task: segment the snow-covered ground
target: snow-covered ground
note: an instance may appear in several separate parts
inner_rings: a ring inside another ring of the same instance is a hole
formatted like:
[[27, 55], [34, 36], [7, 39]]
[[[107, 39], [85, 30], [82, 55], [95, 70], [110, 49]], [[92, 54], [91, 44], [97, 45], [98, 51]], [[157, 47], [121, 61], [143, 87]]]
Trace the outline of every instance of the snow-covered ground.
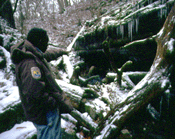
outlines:
[[32, 136], [32, 135], [36, 134], [36, 129], [33, 124], [32, 122], [27, 121], [20, 124], [17, 124], [11, 129], [7, 131], [0, 134], [0, 138], [3, 139], [27, 139], [27, 138]]
[[12, 63], [10, 58], [10, 54], [6, 49], [1, 46], [0, 47], [0, 48], [3, 52], [6, 58], [6, 65], [7, 65], [5, 69], [0, 69], [0, 113], [4, 112], [6, 110], [11, 106], [16, 104], [20, 102], [20, 100], [18, 92], [18, 88], [15, 84], [15, 79], [14, 75], [10, 69], [10, 67]]
[[[36, 128], [35, 127], [32, 122], [28, 121], [26, 121], [20, 124], [15, 124], [13, 128], [0, 134], [0, 139], [26, 139], [30, 138], [34, 135], [37, 134]], [[75, 128], [75, 125], [71, 124], [73, 123], [68, 122], [63, 119], [61, 119], [61, 127], [67, 130], [64, 132], [70, 133], [72, 133], [70, 132], [74, 129], [72, 128]], [[80, 136], [78, 133], [77, 136]]]

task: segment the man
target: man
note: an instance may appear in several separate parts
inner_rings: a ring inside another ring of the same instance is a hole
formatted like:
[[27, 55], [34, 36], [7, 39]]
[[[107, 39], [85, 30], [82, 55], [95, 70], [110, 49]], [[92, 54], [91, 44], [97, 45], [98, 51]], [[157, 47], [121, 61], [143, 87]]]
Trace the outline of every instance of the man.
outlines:
[[50, 69], [45, 58], [48, 58], [49, 60], [68, 52], [64, 51], [54, 52], [49, 55], [49, 53], [44, 54], [47, 48], [49, 39], [46, 31], [42, 29], [38, 28], [34, 28], [29, 31], [27, 36], [27, 40], [26, 40], [11, 47], [11, 59], [15, 65], [16, 79], [19, 90], [21, 100], [22, 104], [27, 120], [32, 121], [37, 129], [37, 139], [57, 139], [61, 138], [60, 115], [62, 113], [70, 113], [73, 109], [71, 104], [69, 102], [64, 96], [63, 92], [57, 84], [53, 77]]

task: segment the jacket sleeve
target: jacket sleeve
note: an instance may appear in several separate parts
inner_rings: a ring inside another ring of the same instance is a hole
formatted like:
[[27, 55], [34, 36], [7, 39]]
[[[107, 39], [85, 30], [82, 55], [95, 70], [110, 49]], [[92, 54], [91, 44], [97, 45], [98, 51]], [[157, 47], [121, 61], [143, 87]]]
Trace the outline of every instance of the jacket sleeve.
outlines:
[[52, 74], [47, 74], [46, 77], [47, 81], [46, 79], [46, 89], [48, 93], [49, 91], [49, 95], [51, 95], [56, 101], [58, 108], [59, 106], [60, 113], [70, 113], [73, 109], [73, 107], [68, 97], [67, 98], [64, 92], [58, 85], [51, 75]]
[[64, 93], [63, 91], [61, 95], [57, 92], [55, 93], [53, 93], [54, 98], [57, 100], [59, 109], [61, 114], [64, 113], [70, 113], [73, 109], [73, 107], [69, 99], [69, 97], [68, 99]]
[[30, 59], [31, 60], [27, 60], [27, 62], [23, 62], [21, 66], [20, 64], [20, 71], [21, 85], [23, 94], [25, 95], [29, 102], [36, 101], [42, 101], [43, 104], [46, 104], [50, 106], [51, 107], [56, 107], [56, 100], [46, 92], [44, 91], [45, 89], [45, 83], [43, 79], [44, 79], [42, 72], [37, 65], [34, 60]]
[[62, 49], [51, 48], [47, 50], [44, 54], [44, 58], [49, 62], [53, 60], [55, 60], [59, 57], [65, 54], [66, 54], [67, 56], [68, 52], [69, 51]]

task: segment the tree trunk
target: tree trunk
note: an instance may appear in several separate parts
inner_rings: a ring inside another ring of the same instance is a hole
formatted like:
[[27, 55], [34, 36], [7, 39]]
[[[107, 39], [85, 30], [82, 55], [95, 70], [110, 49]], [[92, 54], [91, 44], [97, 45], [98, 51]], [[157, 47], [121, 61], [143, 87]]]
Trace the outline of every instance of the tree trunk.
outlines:
[[15, 21], [14, 20], [12, 6], [10, 0], [0, 0], [0, 16], [2, 16], [2, 18], [6, 20], [10, 25], [11, 27], [15, 28]]
[[[174, 49], [175, 45], [175, 26], [174, 28], [175, 22], [174, 20], [175, 16], [175, 6], [174, 6], [171, 11], [165, 22], [163, 27], [161, 30], [157, 35], [157, 51], [155, 59], [152, 66], [147, 74], [129, 93], [127, 98], [121, 103], [115, 106], [115, 108], [111, 111], [108, 114], [101, 123], [100, 122], [96, 132], [96, 136], [102, 129], [106, 129], [105, 130], [101, 136], [101, 138], [106, 138], [110, 139], [115, 138], [120, 134], [120, 132], [128, 121], [128, 119], [151, 102], [152, 100], [171, 88], [175, 88], [171, 85], [173, 84], [170, 79], [170, 75], [174, 74], [172, 69], [174, 65], [173, 61], [175, 58], [175, 53]], [[109, 122], [105, 127], [104, 122], [108, 117], [112, 116], [109, 121]]]
[[64, 11], [64, 2], [63, 4], [62, 0], [57, 0], [57, 1], [59, 5], [59, 13], [63, 13]]
[[68, 0], [64, 0], [65, 7], [68, 7], [69, 3]]
[[13, 15], [15, 13], [17, 8], [18, 0], [16, 0], [15, 5], [13, 11]]

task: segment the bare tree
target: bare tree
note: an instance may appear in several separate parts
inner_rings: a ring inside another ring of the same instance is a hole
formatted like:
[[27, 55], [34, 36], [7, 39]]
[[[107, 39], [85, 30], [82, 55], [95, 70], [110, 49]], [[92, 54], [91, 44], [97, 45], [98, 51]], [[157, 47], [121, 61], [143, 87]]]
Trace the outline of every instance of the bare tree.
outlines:
[[69, 5], [69, 1], [68, 0], [64, 0], [65, 7], [68, 7]]
[[15, 5], [13, 11], [13, 15], [15, 13], [17, 8], [18, 0], [16, 0]]
[[3, 19], [4, 19], [9, 23], [11, 27], [15, 28], [15, 24], [13, 14], [12, 6], [10, 0], [0, 0], [0, 17], [1, 15]]
[[57, 0], [57, 1], [59, 5], [59, 10], [60, 12], [58, 13], [62, 13], [66, 10], [64, 9], [70, 5], [70, 0]]
[[22, 4], [21, 0], [20, 0], [19, 11], [20, 9], [20, 14], [19, 19], [21, 31], [22, 35], [24, 32], [24, 22], [25, 18], [22, 10]]
[[64, 8], [64, 3], [63, 5], [62, 0], [57, 0], [57, 1], [59, 5], [59, 13], [63, 13], [65, 9]]

